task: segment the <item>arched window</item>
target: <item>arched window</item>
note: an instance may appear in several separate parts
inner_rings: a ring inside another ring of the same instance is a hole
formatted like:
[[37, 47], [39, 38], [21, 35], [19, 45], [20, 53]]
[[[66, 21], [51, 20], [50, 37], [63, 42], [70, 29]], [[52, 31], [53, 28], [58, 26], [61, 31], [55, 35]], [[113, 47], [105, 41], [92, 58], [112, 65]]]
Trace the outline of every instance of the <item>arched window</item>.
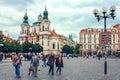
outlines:
[[55, 49], [55, 43], [53, 43], [52, 48]]
[[41, 27], [39, 27], [39, 31], [41, 31]]
[[44, 25], [42, 28], [43, 32], [44, 30]]
[[26, 30], [23, 32], [26, 33]]
[[48, 42], [48, 47], [49, 45], [49, 40]]
[[34, 33], [36, 33], [36, 28], [34, 28]]
[[42, 40], [42, 45], [43, 47], [44, 43]]
[[58, 47], [58, 51], [59, 49], [59, 42], [57, 46], [58, 46], [57, 49]]

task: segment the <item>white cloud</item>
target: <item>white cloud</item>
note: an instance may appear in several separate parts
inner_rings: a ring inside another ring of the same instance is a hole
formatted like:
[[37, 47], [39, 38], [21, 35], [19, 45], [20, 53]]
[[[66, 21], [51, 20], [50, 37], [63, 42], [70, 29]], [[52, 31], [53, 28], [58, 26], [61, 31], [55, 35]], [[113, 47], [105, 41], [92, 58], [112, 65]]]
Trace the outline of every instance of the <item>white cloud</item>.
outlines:
[[[51, 22], [51, 29], [55, 28], [56, 32], [60, 34], [64, 34], [68, 36], [70, 34], [78, 35], [74, 38], [78, 40], [79, 35], [79, 31], [84, 28], [96, 27], [98, 26], [102, 28], [103, 26], [103, 22], [102, 20], [98, 23], [93, 14], [92, 11], [96, 8], [100, 10], [104, 6], [108, 8], [112, 5], [114, 5], [117, 7], [116, 14], [117, 12], [117, 16], [115, 20], [114, 21], [109, 19], [107, 19], [107, 27], [109, 27], [116, 24], [120, 23], [120, 5], [119, 0], [44, 0], [46, 1], [40, 0], [10, 0], [6, 1], [4, 0], [0, 0], [0, 30], [6, 31], [5, 32], [6, 34], [10, 33], [11, 37], [13, 37], [16, 39], [18, 38], [19, 34], [19, 33], [21, 29], [20, 25], [21, 25], [23, 21], [23, 17], [25, 13], [26, 8], [27, 9], [27, 13], [29, 18], [29, 21], [30, 25], [37, 20], [37, 18], [40, 13], [40, 11], [42, 15], [45, 8], [45, 4], [47, 5], [47, 9], [49, 13], [49, 18]], [[64, 33], [63, 31], [64, 29]]]

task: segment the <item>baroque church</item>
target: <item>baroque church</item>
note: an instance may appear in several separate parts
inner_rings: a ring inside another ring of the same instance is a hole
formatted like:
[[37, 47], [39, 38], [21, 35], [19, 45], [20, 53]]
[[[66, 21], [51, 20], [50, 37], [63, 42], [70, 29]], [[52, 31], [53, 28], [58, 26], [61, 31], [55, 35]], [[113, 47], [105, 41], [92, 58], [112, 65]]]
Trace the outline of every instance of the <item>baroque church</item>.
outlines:
[[27, 11], [25, 14], [23, 18], [23, 22], [21, 26], [21, 28], [20, 35], [18, 41], [19, 39], [20, 44], [24, 43], [25, 41], [29, 41], [31, 43], [36, 44], [34, 43], [39, 43], [43, 48], [43, 53], [45, 54], [49, 54], [47, 53], [53, 52], [57, 54], [57, 53], [61, 52], [61, 48], [66, 44], [71, 46], [75, 46], [76, 44], [73, 40], [73, 39], [69, 37], [69, 38], [63, 35], [61, 35], [55, 32], [55, 30], [51, 30], [50, 27], [51, 22], [50, 21], [48, 17], [48, 12], [46, 6], [45, 9], [43, 13], [43, 15], [41, 15], [41, 12], [38, 16], [38, 20], [35, 22], [34, 22], [32, 26], [29, 24], [28, 20]]

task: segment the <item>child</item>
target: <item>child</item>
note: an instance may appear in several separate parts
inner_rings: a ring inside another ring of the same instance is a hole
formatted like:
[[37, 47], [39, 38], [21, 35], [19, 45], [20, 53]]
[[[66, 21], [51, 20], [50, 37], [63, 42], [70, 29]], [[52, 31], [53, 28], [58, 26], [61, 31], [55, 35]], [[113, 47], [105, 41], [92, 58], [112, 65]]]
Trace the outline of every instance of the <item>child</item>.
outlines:
[[28, 73], [30, 76], [32, 69], [32, 65], [30, 65], [29, 69], [29, 73]]

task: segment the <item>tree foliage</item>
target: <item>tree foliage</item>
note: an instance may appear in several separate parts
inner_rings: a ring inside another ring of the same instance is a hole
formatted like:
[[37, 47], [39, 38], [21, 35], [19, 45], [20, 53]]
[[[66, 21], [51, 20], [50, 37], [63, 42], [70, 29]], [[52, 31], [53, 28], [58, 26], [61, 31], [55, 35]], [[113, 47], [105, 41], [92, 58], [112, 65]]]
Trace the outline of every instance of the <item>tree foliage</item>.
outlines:
[[32, 48], [32, 52], [42, 52], [43, 51], [43, 47], [41, 46], [39, 45], [41, 44], [35, 43], [37, 44], [33, 44]]
[[43, 47], [41, 46], [39, 45], [41, 44], [35, 43], [37, 44], [33, 44], [27, 41], [25, 41], [21, 46], [18, 41], [12, 41], [14, 42], [5, 41], [1, 36], [0, 38], [0, 45], [1, 43], [0, 47], [0, 51], [6, 53], [8, 53], [17, 52], [15, 53], [22, 52], [26, 53], [31, 52], [39, 52], [43, 51]]
[[41, 46], [39, 45], [41, 44], [35, 43], [37, 44], [33, 44], [27, 41], [23, 43], [22, 46], [22, 51], [26, 53], [31, 52], [38, 52], [38, 53], [43, 51], [43, 47]]
[[27, 41], [25, 41], [22, 45], [22, 52], [27, 53], [32, 51], [32, 43], [31, 43]]
[[72, 52], [71, 49], [72, 48], [68, 45], [64, 45], [62, 49], [62, 53], [64, 53], [68, 54]]
[[74, 49], [74, 53], [79, 54], [80, 44], [76, 44], [75, 48]]

